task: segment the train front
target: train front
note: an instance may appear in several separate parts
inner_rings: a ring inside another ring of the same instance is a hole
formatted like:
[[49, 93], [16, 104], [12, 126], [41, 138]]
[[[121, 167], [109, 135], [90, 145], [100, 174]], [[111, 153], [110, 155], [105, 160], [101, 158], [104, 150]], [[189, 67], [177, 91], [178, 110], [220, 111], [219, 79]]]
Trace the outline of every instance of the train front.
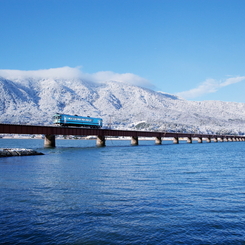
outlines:
[[62, 123], [61, 120], [62, 118], [60, 114], [55, 114], [53, 117], [53, 123], [56, 124], [60, 125]]

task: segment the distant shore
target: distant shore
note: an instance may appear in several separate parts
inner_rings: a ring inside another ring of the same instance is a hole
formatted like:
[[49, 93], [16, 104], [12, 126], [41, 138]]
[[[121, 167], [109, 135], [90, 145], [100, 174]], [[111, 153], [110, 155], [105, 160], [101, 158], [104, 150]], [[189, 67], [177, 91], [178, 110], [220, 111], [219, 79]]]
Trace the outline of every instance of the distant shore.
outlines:
[[[96, 136], [87, 136], [81, 137], [83, 136], [73, 137], [71, 136], [70, 138], [69, 136], [65, 137], [67, 138], [58, 136], [57, 138], [56, 136], [56, 140], [96, 140]], [[39, 137], [21, 136], [16, 136], [18, 137], [12, 136], [1, 136], [0, 139], [44, 139], [44, 137]], [[131, 137], [114, 137], [108, 136], [107, 135], [106, 140], [131, 140]], [[150, 141], [154, 141], [155, 139], [155, 137], [139, 137], [140, 140]], [[166, 141], [170, 141], [173, 139], [171, 138], [162, 138], [162, 140]]]

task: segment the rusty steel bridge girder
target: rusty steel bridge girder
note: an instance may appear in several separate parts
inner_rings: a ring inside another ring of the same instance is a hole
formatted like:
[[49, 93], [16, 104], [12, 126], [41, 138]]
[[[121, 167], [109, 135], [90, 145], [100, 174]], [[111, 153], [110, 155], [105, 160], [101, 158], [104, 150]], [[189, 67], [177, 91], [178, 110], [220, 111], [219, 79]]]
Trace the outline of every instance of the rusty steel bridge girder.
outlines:
[[162, 138], [173, 138], [177, 143], [181, 138], [185, 138], [189, 139], [196, 139], [200, 142], [202, 141], [201, 139], [205, 138], [211, 142], [211, 139], [215, 141], [219, 139], [223, 141], [245, 141], [245, 136], [225, 135], [195, 134], [197, 133], [177, 133], [163, 132], [145, 131], [123, 130], [101, 129], [80, 128], [76, 127], [69, 127], [51, 126], [29, 125], [5, 124], [0, 124], [0, 134], [29, 134], [52, 135], [70, 135], [83, 136], [87, 136], [91, 135], [96, 136], [103, 138], [107, 136], [139, 138], [137, 137], [154, 137], [158, 139], [158, 142]]

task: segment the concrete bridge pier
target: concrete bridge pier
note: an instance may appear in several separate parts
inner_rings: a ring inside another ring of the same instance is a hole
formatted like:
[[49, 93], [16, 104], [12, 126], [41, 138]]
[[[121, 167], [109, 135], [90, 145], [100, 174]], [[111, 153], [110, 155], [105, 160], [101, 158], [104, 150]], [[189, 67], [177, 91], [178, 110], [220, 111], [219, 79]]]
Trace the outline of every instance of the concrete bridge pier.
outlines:
[[155, 140], [155, 144], [157, 145], [161, 145], [162, 144], [162, 140], [161, 137], [156, 137]]
[[179, 144], [179, 138], [178, 137], [174, 137], [173, 140], [174, 145], [175, 144]]
[[136, 136], [132, 136], [131, 141], [131, 145], [136, 146], [138, 145], [138, 137]]
[[55, 135], [45, 135], [44, 142], [44, 147], [51, 148], [56, 146], [55, 141]]
[[192, 137], [187, 137], [187, 143], [192, 143]]
[[213, 139], [214, 142], [218, 142], [218, 139], [216, 138]]
[[98, 137], [97, 135], [96, 146], [101, 147], [102, 147], [106, 146], [105, 141], [106, 143], [105, 136], [99, 135]]
[[206, 138], [206, 142], [209, 143], [211, 143], [211, 138]]
[[203, 143], [202, 137], [198, 137], [197, 141], [199, 142], [197, 143]]

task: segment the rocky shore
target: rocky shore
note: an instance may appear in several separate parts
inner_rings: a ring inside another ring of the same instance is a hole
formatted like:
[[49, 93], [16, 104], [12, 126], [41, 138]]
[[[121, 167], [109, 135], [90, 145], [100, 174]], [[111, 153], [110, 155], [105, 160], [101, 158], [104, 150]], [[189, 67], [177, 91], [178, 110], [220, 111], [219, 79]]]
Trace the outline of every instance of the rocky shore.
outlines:
[[44, 154], [31, 149], [17, 148], [0, 148], [0, 157], [4, 157], [17, 156], [21, 156], [38, 155], [44, 155]]

